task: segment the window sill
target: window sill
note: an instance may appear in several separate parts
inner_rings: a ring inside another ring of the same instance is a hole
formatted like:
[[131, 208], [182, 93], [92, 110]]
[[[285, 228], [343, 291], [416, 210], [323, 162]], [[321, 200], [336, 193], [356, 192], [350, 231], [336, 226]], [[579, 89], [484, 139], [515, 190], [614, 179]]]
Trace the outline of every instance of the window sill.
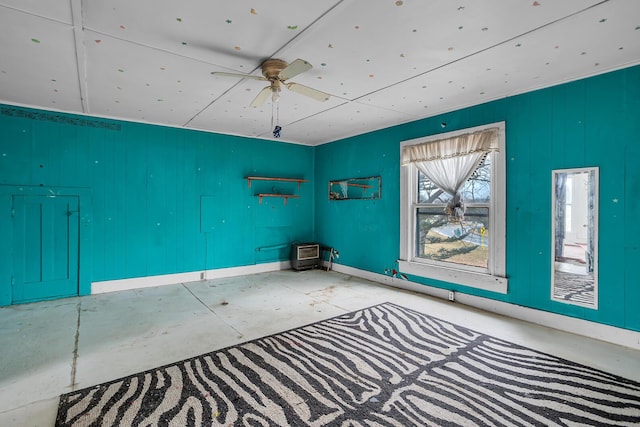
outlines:
[[417, 276], [451, 283], [498, 293], [506, 294], [508, 289], [508, 278], [490, 275], [491, 274], [467, 271], [420, 263], [402, 260], [398, 260], [399, 270], [403, 273]]

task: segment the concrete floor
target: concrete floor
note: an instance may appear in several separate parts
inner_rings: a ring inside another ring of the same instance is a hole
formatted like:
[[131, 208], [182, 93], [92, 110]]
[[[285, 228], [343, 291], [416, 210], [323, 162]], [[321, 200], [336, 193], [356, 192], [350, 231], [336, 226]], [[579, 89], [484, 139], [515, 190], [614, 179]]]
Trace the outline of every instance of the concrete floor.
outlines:
[[632, 379], [640, 382], [640, 352], [634, 350], [491, 314], [458, 304], [392, 288], [338, 273], [315, 270], [303, 272], [284, 271], [80, 297], [0, 308], [0, 426], [52, 426], [55, 420], [59, 395], [152, 368], [387, 301], [392, 302], [501, 338]]

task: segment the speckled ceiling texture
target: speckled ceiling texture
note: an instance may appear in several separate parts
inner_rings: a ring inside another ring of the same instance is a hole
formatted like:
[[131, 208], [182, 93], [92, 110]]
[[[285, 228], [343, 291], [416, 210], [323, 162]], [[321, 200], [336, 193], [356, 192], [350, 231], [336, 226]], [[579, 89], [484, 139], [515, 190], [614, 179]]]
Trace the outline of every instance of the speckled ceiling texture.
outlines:
[[[96, 1], [0, 0], [0, 102], [62, 111], [272, 139], [272, 115], [283, 128], [281, 141], [315, 145], [475, 104], [640, 63], [640, 0], [404, 0], [269, 0], [206, 1], [128, 0]], [[291, 62], [299, 57], [310, 62], [314, 68], [289, 80], [329, 93], [332, 97], [324, 103], [284, 89], [277, 110], [269, 99], [261, 108], [248, 107], [266, 82], [211, 75], [216, 71], [260, 75], [260, 64], [266, 58], [279, 58]]]

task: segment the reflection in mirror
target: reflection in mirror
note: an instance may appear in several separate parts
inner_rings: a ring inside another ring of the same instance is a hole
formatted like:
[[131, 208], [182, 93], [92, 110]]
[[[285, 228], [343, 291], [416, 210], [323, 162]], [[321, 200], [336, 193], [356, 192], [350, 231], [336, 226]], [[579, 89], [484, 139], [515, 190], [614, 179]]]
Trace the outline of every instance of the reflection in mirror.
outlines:
[[329, 183], [329, 200], [335, 200], [362, 199], [380, 199], [381, 180], [380, 176], [372, 176], [374, 177], [355, 178], [331, 181]]
[[592, 168], [553, 170], [552, 183], [553, 187], [552, 216], [552, 299], [558, 301], [597, 309], [598, 263], [597, 245], [598, 237], [597, 229], [598, 219], [598, 168]]

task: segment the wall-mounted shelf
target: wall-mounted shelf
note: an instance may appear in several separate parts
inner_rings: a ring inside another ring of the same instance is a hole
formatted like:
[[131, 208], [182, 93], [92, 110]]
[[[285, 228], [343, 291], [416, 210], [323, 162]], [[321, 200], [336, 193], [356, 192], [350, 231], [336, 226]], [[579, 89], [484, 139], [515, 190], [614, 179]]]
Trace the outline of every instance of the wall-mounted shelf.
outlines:
[[298, 184], [298, 189], [300, 189], [301, 183], [304, 182], [308, 182], [308, 181], [304, 179], [294, 178], [272, 177], [251, 176], [245, 177], [248, 181], [248, 187], [251, 188], [251, 181], [253, 180], [274, 181], [293, 182], [297, 182]]
[[264, 193], [260, 193], [255, 195], [260, 198], [259, 199], [259, 203], [262, 204], [262, 201], [263, 197], [277, 197], [282, 198], [284, 199], [284, 203], [286, 206], [288, 198], [299, 198], [299, 195], [282, 194]]
[[[248, 187], [251, 188], [251, 181], [267, 181], [290, 182], [294, 182], [298, 184], [298, 189], [300, 189], [301, 183], [309, 181], [299, 178], [274, 177], [254, 176], [248, 176], [244, 178], [248, 180]], [[275, 197], [284, 199], [284, 204], [286, 205], [289, 198], [299, 198], [300, 196], [292, 194], [270, 193], [258, 193], [254, 195], [259, 198], [259, 203], [262, 204], [263, 197]]]
[[370, 185], [360, 184], [353, 183], [349, 183], [346, 185], [350, 186], [363, 188], [365, 190], [374, 186]]

